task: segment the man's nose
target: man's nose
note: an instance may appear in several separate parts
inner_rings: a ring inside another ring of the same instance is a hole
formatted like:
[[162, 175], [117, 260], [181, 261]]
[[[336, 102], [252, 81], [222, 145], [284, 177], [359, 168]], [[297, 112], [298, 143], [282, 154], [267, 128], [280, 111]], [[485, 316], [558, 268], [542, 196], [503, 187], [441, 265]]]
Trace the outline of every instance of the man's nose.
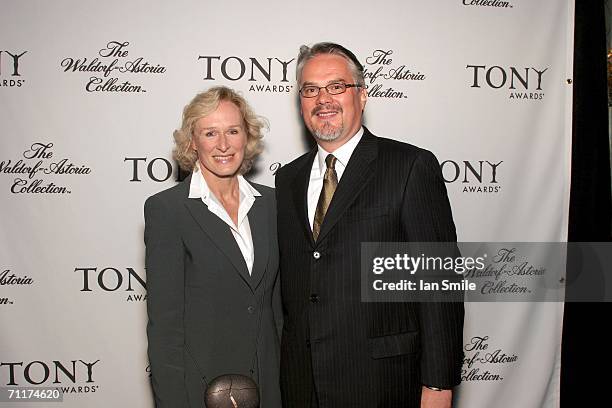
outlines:
[[323, 87], [319, 89], [319, 93], [316, 97], [316, 102], [319, 104], [324, 104], [329, 103], [332, 99], [331, 95], [328, 92], [326, 88]]

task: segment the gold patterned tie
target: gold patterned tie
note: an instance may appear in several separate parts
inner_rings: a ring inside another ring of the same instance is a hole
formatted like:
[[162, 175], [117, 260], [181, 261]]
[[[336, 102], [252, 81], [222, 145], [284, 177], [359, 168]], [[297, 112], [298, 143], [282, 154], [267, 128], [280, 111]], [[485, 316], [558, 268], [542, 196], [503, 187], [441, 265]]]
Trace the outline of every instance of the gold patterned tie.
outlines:
[[323, 182], [323, 186], [317, 205], [313, 225], [313, 236], [315, 241], [317, 240], [324, 218], [330, 204], [338, 183], [337, 175], [335, 169], [336, 157], [329, 153], [325, 160], [327, 166]]

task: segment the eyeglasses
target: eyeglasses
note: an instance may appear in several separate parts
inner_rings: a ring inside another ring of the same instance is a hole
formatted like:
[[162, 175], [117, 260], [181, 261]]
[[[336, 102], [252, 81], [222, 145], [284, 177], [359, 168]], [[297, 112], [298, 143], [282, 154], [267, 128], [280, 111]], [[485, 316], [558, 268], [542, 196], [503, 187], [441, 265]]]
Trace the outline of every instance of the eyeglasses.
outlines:
[[337, 83], [332, 83], [325, 86], [320, 87], [313, 85], [307, 85], [303, 87], [299, 90], [299, 94], [303, 97], [307, 98], [311, 98], [315, 97], [319, 95], [321, 89], [326, 89], [327, 93], [331, 95], [337, 95], [346, 92], [347, 88], [355, 87], [356, 88], [361, 88], [362, 86], [358, 84], [347, 84], [339, 82]]

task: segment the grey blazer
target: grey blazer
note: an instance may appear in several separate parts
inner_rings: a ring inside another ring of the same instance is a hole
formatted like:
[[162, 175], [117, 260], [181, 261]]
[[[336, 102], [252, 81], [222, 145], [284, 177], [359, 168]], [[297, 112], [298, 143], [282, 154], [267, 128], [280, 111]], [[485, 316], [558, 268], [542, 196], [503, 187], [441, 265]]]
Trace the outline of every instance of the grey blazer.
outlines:
[[203, 396], [207, 382], [220, 375], [232, 373], [250, 375], [259, 385], [261, 396], [261, 408], [281, 407], [279, 385], [279, 335], [282, 323], [278, 270], [278, 246], [276, 232], [276, 207], [273, 188], [251, 183], [262, 195], [256, 199], [248, 214], [255, 254], [252, 275], [249, 275], [245, 262], [228, 226], [209, 210], [201, 200], [188, 198], [191, 176], [177, 185], [150, 197], [144, 205], [147, 280], [148, 350], [155, 403], [157, 407], [204, 407]]

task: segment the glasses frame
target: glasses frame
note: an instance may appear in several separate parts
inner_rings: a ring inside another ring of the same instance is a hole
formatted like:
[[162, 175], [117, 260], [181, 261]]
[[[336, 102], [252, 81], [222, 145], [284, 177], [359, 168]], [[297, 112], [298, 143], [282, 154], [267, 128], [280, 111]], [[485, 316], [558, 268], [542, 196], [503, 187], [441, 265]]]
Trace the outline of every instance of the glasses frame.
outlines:
[[[308, 85], [304, 86], [298, 91], [300, 96], [304, 98], [313, 98], [319, 96], [321, 89], [325, 89], [329, 95], [339, 95], [344, 93], [350, 88], [362, 88], [362, 85], [358, 84], [346, 84], [342, 82], [334, 82], [324, 86]], [[306, 96], [301, 93], [307, 87], [317, 88], [316, 94], [311, 96]], [[342, 85], [346, 88], [341, 92], [333, 93], [327, 88], [336, 85]]]

